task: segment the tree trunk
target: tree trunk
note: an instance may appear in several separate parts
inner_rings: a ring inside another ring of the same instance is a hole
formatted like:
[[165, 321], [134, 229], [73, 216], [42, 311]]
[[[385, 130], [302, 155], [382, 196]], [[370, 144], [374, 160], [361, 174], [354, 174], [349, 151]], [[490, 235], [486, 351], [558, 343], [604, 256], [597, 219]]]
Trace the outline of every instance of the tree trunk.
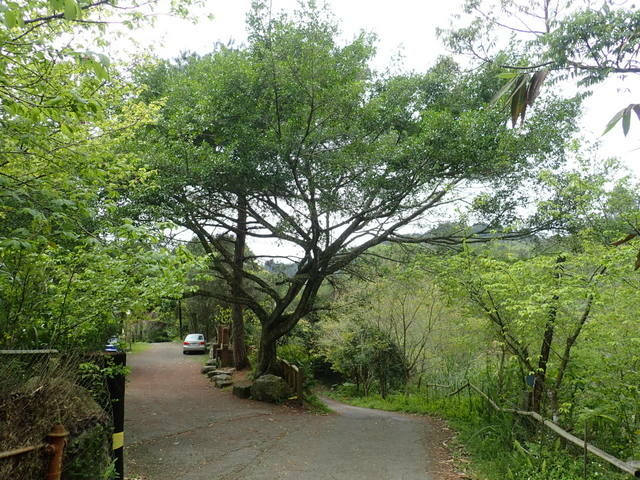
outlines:
[[[243, 273], [244, 261], [244, 253], [246, 241], [246, 224], [247, 220], [246, 205], [246, 197], [238, 194], [237, 229], [234, 247], [233, 279], [231, 287], [231, 293], [233, 297], [238, 297], [242, 296]], [[241, 370], [249, 366], [247, 355], [245, 340], [244, 318], [243, 314], [244, 308], [242, 304], [234, 303], [231, 307], [234, 365], [237, 370]]]
[[277, 339], [270, 333], [268, 328], [263, 325], [261, 336], [259, 353], [258, 358], [258, 365], [256, 373], [256, 378], [266, 374], [281, 375], [280, 368], [277, 360], [276, 351], [276, 345]]
[[[552, 297], [552, 301], [545, 328], [537, 369], [535, 373], [535, 382], [533, 388], [531, 403], [531, 409], [535, 412], [540, 413], [542, 406], [542, 398], [545, 390], [547, 378], [546, 379], [547, 366], [549, 359], [554, 336], [557, 317], [557, 305], [559, 298], [557, 294]], [[560, 278], [561, 274], [562, 264], [565, 260], [565, 257], [559, 256], [556, 261], [556, 272], [554, 275], [557, 282]]]

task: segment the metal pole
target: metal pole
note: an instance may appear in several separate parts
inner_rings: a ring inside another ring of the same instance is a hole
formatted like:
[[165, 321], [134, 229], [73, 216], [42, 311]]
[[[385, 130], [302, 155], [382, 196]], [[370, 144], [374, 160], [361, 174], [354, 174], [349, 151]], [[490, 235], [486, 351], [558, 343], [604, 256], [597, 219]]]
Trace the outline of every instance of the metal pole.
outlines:
[[[125, 375], [117, 375], [107, 379], [107, 383], [112, 405], [114, 433], [112, 439], [112, 456], [115, 461], [115, 468], [119, 479], [124, 479], [124, 412], [125, 390]], [[115, 365], [126, 366], [126, 353], [122, 352], [119, 352], [110, 354], [114, 361]]]
[[56, 424], [48, 435], [47, 437], [48, 441], [47, 452], [51, 454], [51, 459], [50, 459], [45, 480], [60, 480], [62, 472], [62, 465], [64, 450], [69, 433], [62, 424]]

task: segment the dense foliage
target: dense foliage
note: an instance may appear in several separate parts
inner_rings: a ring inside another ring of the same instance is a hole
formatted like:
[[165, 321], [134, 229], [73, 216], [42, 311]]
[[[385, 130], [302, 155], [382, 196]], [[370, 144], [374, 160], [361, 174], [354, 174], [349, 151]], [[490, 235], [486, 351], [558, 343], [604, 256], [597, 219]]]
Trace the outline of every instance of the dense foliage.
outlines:
[[63, 2], [11, 2], [2, 6], [0, 29], [0, 123], [0, 275], [0, 346], [22, 348], [49, 346], [91, 348], [99, 347], [108, 336], [120, 330], [127, 312], [142, 307], [151, 308], [159, 296], [183, 288], [179, 274], [170, 279], [165, 274], [176, 269], [177, 260], [158, 244], [157, 236], [113, 215], [119, 204], [117, 189], [145, 182], [146, 173], [135, 166], [130, 156], [118, 154], [114, 133], [131, 129], [148, 120], [149, 112], [125, 101], [136, 93], [110, 68], [108, 56], [86, 50], [88, 44], [97, 50], [105, 47], [105, 20], [125, 23], [133, 28], [143, 20], [142, 13], [128, 4], [117, 5], [104, 1], [92, 3], [71, 0]]
[[[496, 478], [573, 478], [580, 470], [573, 456], [526, 423], [492, 411], [480, 397], [437, 395], [470, 380], [478, 384], [501, 405], [536, 411], [623, 459], [640, 456], [640, 398], [638, 312], [640, 199], [636, 182], [611, 161], [602, 162], [574, 136], [585, 88], [613, 75], [638, 73], [639, 11], [605, 2], [601, 8], [546, 0], [530, 2], [500, 1], [498, 9], [478, 0], [466, 2], [472, 23], [445, 33], [450, 46], [479, 60], [470, 71], [444, 56], [423, 72], [382, 74], [371, 69], [376, 39], [366, 32], [345, 40], [329, 14], [309, 1], [293, 13], [274, 14], [265, 1], [255, 1], [249, 16], [247, 45], [217, 46], [208, 54], [186, 54], [175, 60], [147, 58], [128, 69], [110, 65], [106, 28], [115, 21], [134, 29], [145, 17], [134, 3], [30, 0], [0, 6], [0, 348], [96, 349], [112, 334], [159, 340], [196, 329], [212, 337], [218, 323], [232, 324], [237, 368], [254, 363], [256, 376], [278, 370], [277, 354], [304, 367], [309, 387], [313, 376], [338, 386], [338, 394], [364, 404], [447, 416], [455, 422], [470, 450]], [[577, 98], [562, 98], [547, 86], [572, 75], [579, 79]], [[629, 105], [615, 118], [627, 133], [636, 105]], [[594, 466], [592, 478], [611, 474], [600, 464]], [[178, 2], [172, 7], [184, 15], [190, 2]], [[498, 98], [508, 98], [511, 115], [506, 115]], [[500, 42], [503, 29], [515, 33], [509, 42]]]

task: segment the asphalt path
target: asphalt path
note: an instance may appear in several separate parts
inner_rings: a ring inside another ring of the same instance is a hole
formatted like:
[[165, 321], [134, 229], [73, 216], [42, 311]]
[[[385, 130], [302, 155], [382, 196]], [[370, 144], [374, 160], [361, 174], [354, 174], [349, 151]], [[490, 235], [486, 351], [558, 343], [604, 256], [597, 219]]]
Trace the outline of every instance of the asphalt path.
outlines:
[[405, 480], [441, 480], [458, 478], [442, 444], [449, 436], [440, 423], [427, 418], [349, 406], [326, 399], [334, 414], [318, 415], [292, 408], [236, 398], [227, 390], [218, 390], [199, 372], [202, 356], [182, 356], [180, 344], [158, 343], [143, 352], [129, 356], [128, 363], [132, 370], [127, 386], [125, 404], [125, 434], [126, 478], [140, 480], [271, 480], [278, 479], [323, 480], [327, 479], [346, 480], [374, 479]]

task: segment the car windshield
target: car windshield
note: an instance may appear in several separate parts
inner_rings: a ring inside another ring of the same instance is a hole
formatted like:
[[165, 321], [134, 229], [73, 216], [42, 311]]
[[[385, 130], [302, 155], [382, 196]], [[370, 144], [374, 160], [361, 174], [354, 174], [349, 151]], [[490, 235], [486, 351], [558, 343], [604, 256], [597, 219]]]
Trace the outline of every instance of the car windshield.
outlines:
[[185, 339], [185, 341], [191, 341], [202, 340], [204, 339], [203, 335], [199, 334], [189, 334]]

